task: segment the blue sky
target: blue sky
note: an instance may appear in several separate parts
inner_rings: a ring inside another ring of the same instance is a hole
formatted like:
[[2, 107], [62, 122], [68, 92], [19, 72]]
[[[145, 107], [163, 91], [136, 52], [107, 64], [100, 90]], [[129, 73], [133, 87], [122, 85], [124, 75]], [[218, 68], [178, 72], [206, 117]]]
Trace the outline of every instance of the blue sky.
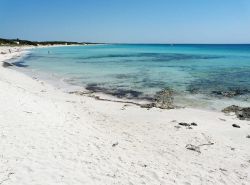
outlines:
[[250, 0], [0, 0], [0, 17], [1, 21], [0, 28], [0, 37], [9, 38], [15, 38], [35, 40], [63, 40], [80, 41], [103, 42], [142, 43], [250, 43]]

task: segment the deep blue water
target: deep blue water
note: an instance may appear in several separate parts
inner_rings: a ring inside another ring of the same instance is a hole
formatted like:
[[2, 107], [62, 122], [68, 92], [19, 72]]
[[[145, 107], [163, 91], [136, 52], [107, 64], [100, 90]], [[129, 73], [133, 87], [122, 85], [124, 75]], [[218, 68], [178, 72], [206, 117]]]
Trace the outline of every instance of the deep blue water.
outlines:
[[[216, 105], [213, 100], [221, 101], [222, 98], [224, 102], [248, 104], [250, 91], [250, 45], [174, 45], [140, 44], [122, 44], [118, 45], [112, 45], [78, 46], [44, 48], [34, 49], [23, 61], [19, 61], [19, 65], [40, 72], [51, 74], [55, 74], [63, 79], [70, 84], [82, 86], [95, 91], [101, 91], [122, 97], [133, 98], [152, 98], [157, 91], [166, 88], [170, 88], [174, 90], [176, 95], [176, 102], [185, 104], [189, 106], [196, 105], [202, 105], [207, 106], [212, 103]], [[228, 97], [223, 96], [228, 92], [235, 93], [235, 95]]]

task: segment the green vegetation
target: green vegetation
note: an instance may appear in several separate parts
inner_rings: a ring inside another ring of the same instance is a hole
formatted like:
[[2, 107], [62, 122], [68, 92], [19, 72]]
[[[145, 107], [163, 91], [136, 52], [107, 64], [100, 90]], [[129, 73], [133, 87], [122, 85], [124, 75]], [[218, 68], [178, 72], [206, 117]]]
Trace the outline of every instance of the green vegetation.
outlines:
[[11, 46], [24, 45], [36, 46], [41, 45], [76, 45], [74, 44], [82, 45], [89, 44], [93, 44], [95, 43], [83, 42], [75, 42], [59, 41], [41, 41], [43, 42], [35, 41], [24, 40], [16, 39], [6, 39], [0, 38], [0, 45], [7, 45]]

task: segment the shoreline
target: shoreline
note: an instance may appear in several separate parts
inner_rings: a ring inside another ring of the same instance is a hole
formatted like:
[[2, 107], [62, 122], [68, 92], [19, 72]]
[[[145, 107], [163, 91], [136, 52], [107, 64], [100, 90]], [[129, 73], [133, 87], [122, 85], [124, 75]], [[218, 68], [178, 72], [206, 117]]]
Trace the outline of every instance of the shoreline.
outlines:
[[[89, 94], [92, 96], [99, 97], [103, 99], [107, 99], [110, 101], [130, 101], [135, 103], [139, 103], [143, 105], [147, 104], [149, 105], [145, 107], [152, 107], [152, 104], [154, 104], [158, 93], [167, 89], [160, 89], [152, 93], [144, 92], [144, 90], [134, 90], [126, 87], [122, 88], [114, 88], [106, 86], [98, 85], [98, 82], [94, 83], [75, 82], [73, 76], [65, 76], [51, 72], [52, 73], [48, 73], [34, 69], [29, 68], [25, 69], [26, 65], [24, 62], [19, 64], [17, 60], [17, 67], [13, 67], [18, 71], [24, 73], [33, 78], [37, 78], [53, 85], [67, 92], [81, 94]], [[243, 107], [247, 107], [249, 102], [249, 95], [244, 90], [238, 89], [227, 89], [215, 91], [207, 92], [193, 92], [193, 90], [188, 91], [188, 90], [174, 91], [171, 93], [171, 97], [166, 98], [173, 98], [173, 106], [178, 107], [192, 108], [196, 109], [218, 111], [220, 112], [222, 110], [226, 107], [233, 105], [238, 105]], [[62, 47], [66, 47], [63, 44]], [[59, 47], [57, 46], [51, 46], [54, 47]]]
[[[0, 124], [1, 128], [0, 153], [0, 163], [2, 170], [0, 174], [0, 183], [13, 184], [153, 184], [250, 184], [250, 139], [246, 137], [250, 134], [250, 122], [238, 120], [234, 114], [225, 115], [224, 113], [190, 108], [164, 110], [153, 108], [149, 110], [125, 103], [117, 103], [106, 101], [100, 101], [87, 96], [79, 96], [63, 92], [59, 89], [39, 79], [34, 79], [18, 71], [9, 68], [5, 68], [0, 65]], [[11, 54], [0, 55], [0, 63], [14, 57], [19, 57], [26, 52], [26, 48]], [[236, 124], [241, 127], [236, 129], [232, 124]]]

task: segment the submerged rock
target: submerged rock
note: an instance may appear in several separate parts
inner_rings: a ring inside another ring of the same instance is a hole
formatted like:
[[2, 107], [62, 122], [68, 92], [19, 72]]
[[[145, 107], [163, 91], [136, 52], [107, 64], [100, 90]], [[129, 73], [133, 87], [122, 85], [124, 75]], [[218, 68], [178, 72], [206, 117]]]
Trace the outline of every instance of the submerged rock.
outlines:
[[250, 107], [241, 107], [234, 105], [227, 107], [221, 111], [225, 113], [229, 113], [231, 112], [235, 113], [237, 117], [241, 120], [250, 120]]
[[191, 93], [192, 94], [196, 94], [200, 93], [200, 89], [196, 87], [194, 87], [191, 85], [190, 84], [187, 88], [187, 91]]
[[212, 94], [226, 97], [233, 97], [237, 95], [237, 93], [233, 91], [212, 91]]
[[218, 95], [230, 98], [233, 97], [246, 94], [250, 93], [250, 91], [247, 89], [234, 88], [234, 89], [232, 88], [226, 91], [212, 91], [212, 94]]

